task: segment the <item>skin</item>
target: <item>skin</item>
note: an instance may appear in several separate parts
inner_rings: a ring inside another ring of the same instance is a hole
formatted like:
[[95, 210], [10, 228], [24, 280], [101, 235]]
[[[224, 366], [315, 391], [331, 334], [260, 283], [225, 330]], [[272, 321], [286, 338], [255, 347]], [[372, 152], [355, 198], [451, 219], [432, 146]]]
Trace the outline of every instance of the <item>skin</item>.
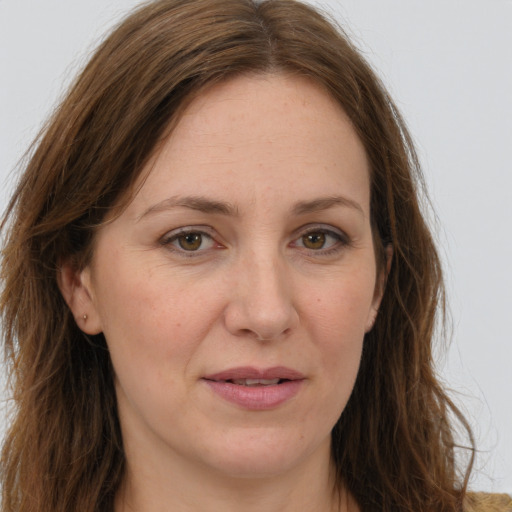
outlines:
[[[104, 332], [112, 357], [128, 471], [115, 510], [167, 511], [170, 502], [177, 511], [243, 510], [298, 511], [358, 510], [344, 491], [340, 503], [335, 498], [330, 452], [330, 433], [348, 401], [358, 370], [364, 335], [373, 325], [382, 294], [384, 276], [377, 273], [370, 219], [369, 169], [364, 149], [344, 112], [321, 88], [306, 79], [284, 75], [242, 76], [208, 89], [191, 103], [175, 129], [148, 164], [145, 180], [123, 214], [98, 229], [91, 264], [78, 272], [65, 265], [60, 279], [61, 289], [81, 328], [89, 334]], [[204, 376], [238, 366], [265, 368], [284, 365], [305, 376], [295, 397], [269, 410], [248, 410], [219, 396], [205, 383]]]

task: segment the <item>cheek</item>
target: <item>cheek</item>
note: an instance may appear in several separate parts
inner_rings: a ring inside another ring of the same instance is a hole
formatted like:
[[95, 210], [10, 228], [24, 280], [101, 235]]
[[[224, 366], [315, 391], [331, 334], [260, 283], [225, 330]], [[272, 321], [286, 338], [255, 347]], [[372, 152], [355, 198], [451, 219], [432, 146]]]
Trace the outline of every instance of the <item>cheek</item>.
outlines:
[[312, 336], [321, 359], [321, 364], [328, 378], [326, 382], [328, 387], [323, 391], [337, 404], [335, 408], [340, 414], [350, 395], [358, 373], [368, 317], [372, 310], [374, 283], [371, 272], [361, 276], [355, 275], [350, 279], [334, 281], [338, 283], [311, 297], [309, 305], [309, 319]]
[[155, 386], [172, 383], [182, 376], [190, 359], [217, 317], [216, 309], [218, 305], [206, 300], [211, 296], [207, 294], [202, 295], [188, 282], [188, 286], [175, 277], [168, 280], [161, 270], [141, 272], [142, 263], [134, 268], [119, 261], [116, 266], [99, 272], [97, 282], [102, 284], [98, 292], [98, 308], [100, 312], [104, 332], [118, 378], [136, 376], [141, 385]]
[[[305, 307], [309, 311], [308, 315], [310, 319], [311, 326], [317, 333], [316, 337], [320, 338], [327, 344], [340, 349], [346, 345], [350, 345], [356, 340], [361, 340], [364, 336], [368, 319], [372, 315], [375, 285], [374, 272], [364, 269], [360, 272], [355, 272], [350, 275], [333, 276], [327, 286], [319, 287], [310, 294]], [[310, 286], [309, 290], [313, 291]]]
[[336, 391], [343, 406], [350, 394], [358, 372], [361, 356], [364, 337], [364, 321], [367, 316], [360, 315], [356, 322], [358, 311], [354, 311], [349, 308], [342, 310], [334, 308], [330, 309], [325, 314], [325, 320], [323, 325], [317, 327], [316, 339], [320, 349], [322, 361], [322, 366], [325, 370], [332, 389]]
[[125, 423], [136, 417], [152, 424], [168, 424], [177, 421], [174, 411], [187, 411], [186, 398], [194, 383], [194, 360], [201, 353], [202, 342], [218, 316], [215, 309], [216, 304], [208, 303], [205, 299], [198, 300], [196, 290], [181, 286], [178, 278], [174, 280], [175, 285], [170, 285], [168, 280], [155, 278], [149, 275], [138, 275], [122, 272], [127, 277], [105, 281], [102, 297], [102, 313], [105, 327], [104, 332], [110, 352], [115, 374], [118, 400], [121, 415], [125, 415]]

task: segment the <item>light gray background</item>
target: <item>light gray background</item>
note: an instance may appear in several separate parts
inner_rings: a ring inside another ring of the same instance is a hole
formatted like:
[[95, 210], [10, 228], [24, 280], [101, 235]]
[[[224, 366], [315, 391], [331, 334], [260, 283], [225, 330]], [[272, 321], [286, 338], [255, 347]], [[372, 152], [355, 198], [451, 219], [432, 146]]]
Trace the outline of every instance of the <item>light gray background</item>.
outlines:
[[[480, 452], [471, 486], [478, 490], [512, 492], [512, 335], [508, 323], [512, 317], [512, 230], [510, 224], [512, 217], [512, 0], [325, 0], [319, 4], [336, 16], [381, 75], [406, 118], [420, 153], [434, 205], [440, 220], [438, 235], [445, 264], [454, 328], [453, 341], [447, 356], [440, 357], [439, 371], [472, 422]], [[90, 53], [105, 31], [138, 2], [134, 0], [0, 0], [0, 209], [4, 208], [12, 181], [11, 171], [72, 77]]]

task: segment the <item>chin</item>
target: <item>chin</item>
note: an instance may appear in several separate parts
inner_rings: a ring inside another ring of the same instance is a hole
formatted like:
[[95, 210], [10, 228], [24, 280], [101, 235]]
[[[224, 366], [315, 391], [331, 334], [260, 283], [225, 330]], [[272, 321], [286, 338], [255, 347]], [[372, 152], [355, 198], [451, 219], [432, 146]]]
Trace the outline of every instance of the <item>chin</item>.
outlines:
[[325, 456], [330, 457], [330, 435], [323, 441], [314, 440], [308, 442], [305, 435], [300, 432], [271, 432], [262, 432], [263, 429], [255, 429], [251, 431], [245, 431], [237, 435], [230, 435], [227, 443], [214, 449], [210, 453], [210, 465], [215, 467], [218, 471], [235, 478], [265, 478], [274, 477], [291, 472], [311, 458], [319, 456], [325, 461]]

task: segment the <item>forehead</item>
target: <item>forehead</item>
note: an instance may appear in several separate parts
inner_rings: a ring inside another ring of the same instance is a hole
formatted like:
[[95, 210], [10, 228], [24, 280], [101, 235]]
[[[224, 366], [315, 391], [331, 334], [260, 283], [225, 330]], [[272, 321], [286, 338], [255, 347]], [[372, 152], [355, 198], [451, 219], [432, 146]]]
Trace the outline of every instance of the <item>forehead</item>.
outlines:
[[318, 85], [307, 78], [280, 74], [240, 76], [206, 89], [188, 105], [170, 134], [153, 156], [143, 174], [145, 178], [134, 200], [142, 207], [152, 201], [163, 200], [168, 195], [191, 194], [191, 186], [195, 195], [231, 195], [233, 199], [254, 200], [274, 189], [285, 188], [293, 193], [325, 196], [333, 193], [333, 187], [346, 194], [354, 194], [366, 204], [369, 193], [369, 173], [365, 151], [348, 118], [340, 106]]

